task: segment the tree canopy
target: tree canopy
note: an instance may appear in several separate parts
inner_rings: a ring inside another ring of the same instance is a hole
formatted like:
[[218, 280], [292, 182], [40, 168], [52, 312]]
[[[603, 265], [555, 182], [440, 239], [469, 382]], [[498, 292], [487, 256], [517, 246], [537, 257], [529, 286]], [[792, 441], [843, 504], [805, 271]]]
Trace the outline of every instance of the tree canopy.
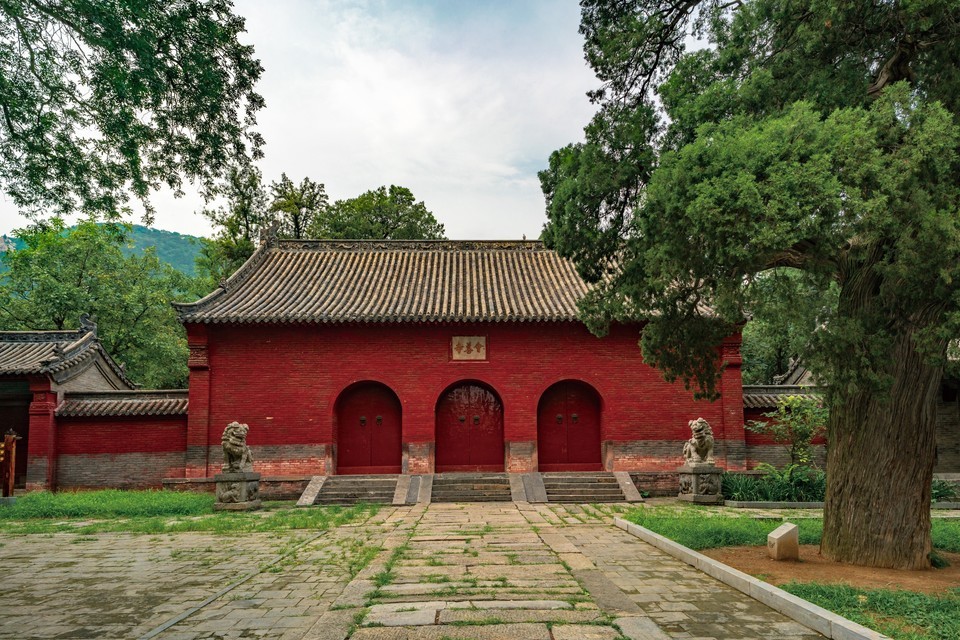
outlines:
[[190, 297], [193, 283], [190, 279], [158, 259], [154, 251], [148, 249], [141, 255], [124, 255], [122, 249], [128, 241], [130, 229], [127, 225], [84, 221], [69, 229], [57, 218], [15, 232], [25, 247], [3, 253], [2, 260], [8, 269], [0, 280], [0, 326], [5, 330], [57, 330], [77, 328], [80, 316], [88, 313], [98, 322], [98, 334], [107, 352], [126, 365], [127, 372], [134, 381], [148, 388], [168, 388], [186, 386], [186, 336], [169, 302]]
[[[935, 452], [934, 410], [948, 343], [960, 327], [960, 223], [959, 211], [960, 3], [927, 0], [880, 3], [758, 0], [685, 2], [583, 0], [581, 25], [587, 59], [603, 85], [590, 95], [600, 109], [585, 129], [585, 142], [555, 151], [541, 176], [549, 220], [544, 237], [598, 285], [583, 306], [585, 318], [599, 332], [612, 320], [646, 317], [641, 341], [646, 360], [705, 395], [714, 396], [719, 368], [716, 347], [722, 337], [736, 332], [771, 268], [796, 268], [795, 285], [821, 292], [837, 287], [837, 306], [824, 309], [819, 295], [796, 301], [805, 326], [816, 328], [801, 353], [819, 378], [829, 385], [830, 415], [827, 501], [822, 552], [829, 557], [862, 565], [929, 567], [929, 491]], [[708, 42], [707, 48], [687, 49], [692, 36]], [[879, 465], [885, 482], [876, 482]]]
[[412, 192], [404, 187], [393, 185], [368, 191], [355, 198], [336, 201], [315, 231], [315, 237], [350, 239], [443, 239], [444, 227], [425, 206], [424, 201], [417, 202]]
[[329, 201], [323, 184], [317, 183], [306, 177], [297, 186], [283, 173], [280, 180], [271, 184], [272, 203], [269, 210], [278, 218], [279, 226], [278, 233], [284, 237], [300, 239], [309, 237], [310, 232], [322, 223], [322, 218], [327, 212]]
[[241, 165], [261, 155], [262, 137], [252, 129], [263, 100], [253, 87], [263, 71], [251, 47], [238, 42], [245, 21], [233, 13], [231, 0], [119, 0], [107, 3], [88, 0], [5, 0], [0, 5], [0, 180], [15, 205], [27, 214], [75, 214], [116, 216], [127, 207], [131, 193], [145, 208], [145, 221], [153, 220], [149, 194], [165, 184], [179, 194], [185, 180], [195, 181], [204, 193], [209, 195], [230, 166]]

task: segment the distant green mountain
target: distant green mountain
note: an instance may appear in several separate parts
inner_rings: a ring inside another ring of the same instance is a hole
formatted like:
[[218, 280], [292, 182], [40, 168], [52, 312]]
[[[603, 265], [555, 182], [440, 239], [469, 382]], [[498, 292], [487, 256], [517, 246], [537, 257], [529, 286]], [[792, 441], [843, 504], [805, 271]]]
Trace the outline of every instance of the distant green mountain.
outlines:
[[[133, 225], [130, 236], [132, 247], [126, 247], [122, 250], [128, 254], [139, 254], [149, 247], [155, 247], [158, 258], [172, 266], [176, 269], [188, 275], [195, 275], [195, 259], [201, 248], [200, 238], [194, 236], [137, 225]], [[4, 235], [0, 239], [0, 252], [22, 248], [23, 244], [19, 239]]]

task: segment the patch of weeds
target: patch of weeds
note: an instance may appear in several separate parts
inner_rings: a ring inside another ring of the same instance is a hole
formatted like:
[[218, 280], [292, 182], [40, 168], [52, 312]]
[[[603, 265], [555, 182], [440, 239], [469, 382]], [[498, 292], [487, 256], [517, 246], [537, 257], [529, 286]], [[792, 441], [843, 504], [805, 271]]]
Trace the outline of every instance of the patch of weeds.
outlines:
[[446, 564], [435, 557], [429, 557], [426, 562], [426, 566], [430, 566], [434, 567], [441, 566], [446, 566]]
[[421, 581], [432, 583], [446, 583], [452, 581], [450, 577], [442, 574], [426, 574], [421, 577]]
[[517, 565], [521, 564], [519, 561], [519, 557], [517, 553], [514, 552], [510, 552], [505, 554], [509, 565]]

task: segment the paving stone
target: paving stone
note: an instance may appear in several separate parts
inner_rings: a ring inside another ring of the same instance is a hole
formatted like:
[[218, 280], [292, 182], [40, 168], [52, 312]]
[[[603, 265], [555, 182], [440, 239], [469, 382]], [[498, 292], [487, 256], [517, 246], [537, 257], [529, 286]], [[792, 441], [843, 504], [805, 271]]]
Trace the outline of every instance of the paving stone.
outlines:
[[554, 640], [617, 640], [621, 635], [614, 629], [610, 627], [600, 626], [572, 625], [555, 625], [552, 630]]
[[600, 618], [600, 612], [594, 611], [548, 610], [510, 609], [448, 609], [440, 612], [439, 620], [440, 624], [447, 624], [463, 622], [484, 622], [494, 620], [506, 623], [527, 622], [578, 623], [591, 622]]
[[551, 640], [550, 632], [545, 624], [522, 623], [516, 624], [465, 626], [451, 626], [380, 628], [372, 627], [359, 629], [351, 636], [351, 640], [439, 640], [443, 639], [458, 640]]

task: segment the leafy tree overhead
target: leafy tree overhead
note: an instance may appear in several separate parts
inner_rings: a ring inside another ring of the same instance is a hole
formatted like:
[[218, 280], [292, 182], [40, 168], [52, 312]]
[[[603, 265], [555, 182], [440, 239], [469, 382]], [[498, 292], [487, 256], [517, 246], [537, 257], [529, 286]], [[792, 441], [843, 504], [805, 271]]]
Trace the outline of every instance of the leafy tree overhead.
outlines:
[[212, 239], [202, 239], [203, 245], [197, 258], [197, 272], [212, 284], [232, 274], [252, 255], [257, 245], [260, 232], [272, 222], [273, 216], [268, 207], [267, 193], [263, 185], [260, 171], [255, 167], [247, 167], [240, 169], [231, 169], [224, 185], [219, 188], [218, 195], [225, 200], [225, 206], [200, 212], [209, 219], [218, 230]]
[[314, 182], [308, 178], [304, 178], [298, 186], [283, 173], [280, 180], [272, 183], [270, 189], [272, 196], [270, 211], [274, 213], [279, 223], [278, 233], [283, 237], [299, 239], [308, 237], [308, 230], [320, 224], [320, 219], [326, 212], [328, 205], [328, 198], [323, 184]]
[[745, 308], [750, 318], [742, 332], [743, 384], [774, 384], [778, 376], [788, 373], [792, 362], [808, 352], [816, 330], [826, 318], [833, 316], [836, 312], [838, 289], [834, 282], [823, 291], [799, 270], [783, 267], [757, 274], [746, 293]]
[[392, 184], [389, 189], [385, 186], [366, 192], [355, 198], [335, 201], [328, 212], [311, 231], [314, 237], [349, 239], [444, 239], [444, 228], [422, 202], [417, 202], [411, 190]]
[[6, 0], [0, 3], [0, 182], [17, 207], [27, 213], [118, 215], [127, 205], [130, 193], [143, 204], [147, 223], [153, 218], [148, 194], [164, 184], [179, 193], [184, 179], [198, 182], [203, 192], [209, 194], [230, 165], [261, 156], [262, 137], [251, 129], [264, 100], [253, 89], [263, 70], [250, 47], [237, 41], [245, 26], [229, 0], [120, 0], [105, 3], [86, 0]]
[[[767, 270], [783, 267], [797, 268], [801, 285], [823, 293], [836, 286], [838, 304], [825, 312], [819, 295], [795, 300], [813, 332], [801, 355], [828, 389], [828, 481], [821, 553], [831, 559], [862, 565], [913, 568], [930, 567], [930, 487], [935, 454], [935, 409], [949, 340], [960, 330], [960, 128], [960, 4], [946, 1], [869, 3], [756, 0], [727, 1], [583, 0], [581, 25], [587, 58], [603, 85], [590, 95], [600, 108], [585, 130], [585, 142], [556, 150], [541, 177], [549, 220], [544, 237], [597, 285], [582, 310], [591, 327], [600, 331], [612, 320], [646, 315], [641, 344], [647, 361], [706, 395], [715, 394], [718, 371], [717, 343], [737, 328]], [[686, 50], [690, 34], [709, 42], [707, 49]]]
[[100, 224], [87, 220], [68, 230], [60, 219], [52, 219], [15, 232], [25, 248], [3, 253], [2, 260], [9, 269], [0, 279], [0, 327], [6, 330], [53, 330], [77, 328], [80, 315], [89, 312], [98, 322], [98, 334], [107, 352], [126, 365], [128, 374], [136, 382], [148, 388], [184, 387], [187, 379], [186, 359], [187, 355], [186, 337], [169, 302], [189, 296], [192, 286], [190, 279], [158, 259], [154, 251], [148, 250], [141, 255], [125, 255], [121, 250], [128, 240], [129, 226], [114, 223]]

